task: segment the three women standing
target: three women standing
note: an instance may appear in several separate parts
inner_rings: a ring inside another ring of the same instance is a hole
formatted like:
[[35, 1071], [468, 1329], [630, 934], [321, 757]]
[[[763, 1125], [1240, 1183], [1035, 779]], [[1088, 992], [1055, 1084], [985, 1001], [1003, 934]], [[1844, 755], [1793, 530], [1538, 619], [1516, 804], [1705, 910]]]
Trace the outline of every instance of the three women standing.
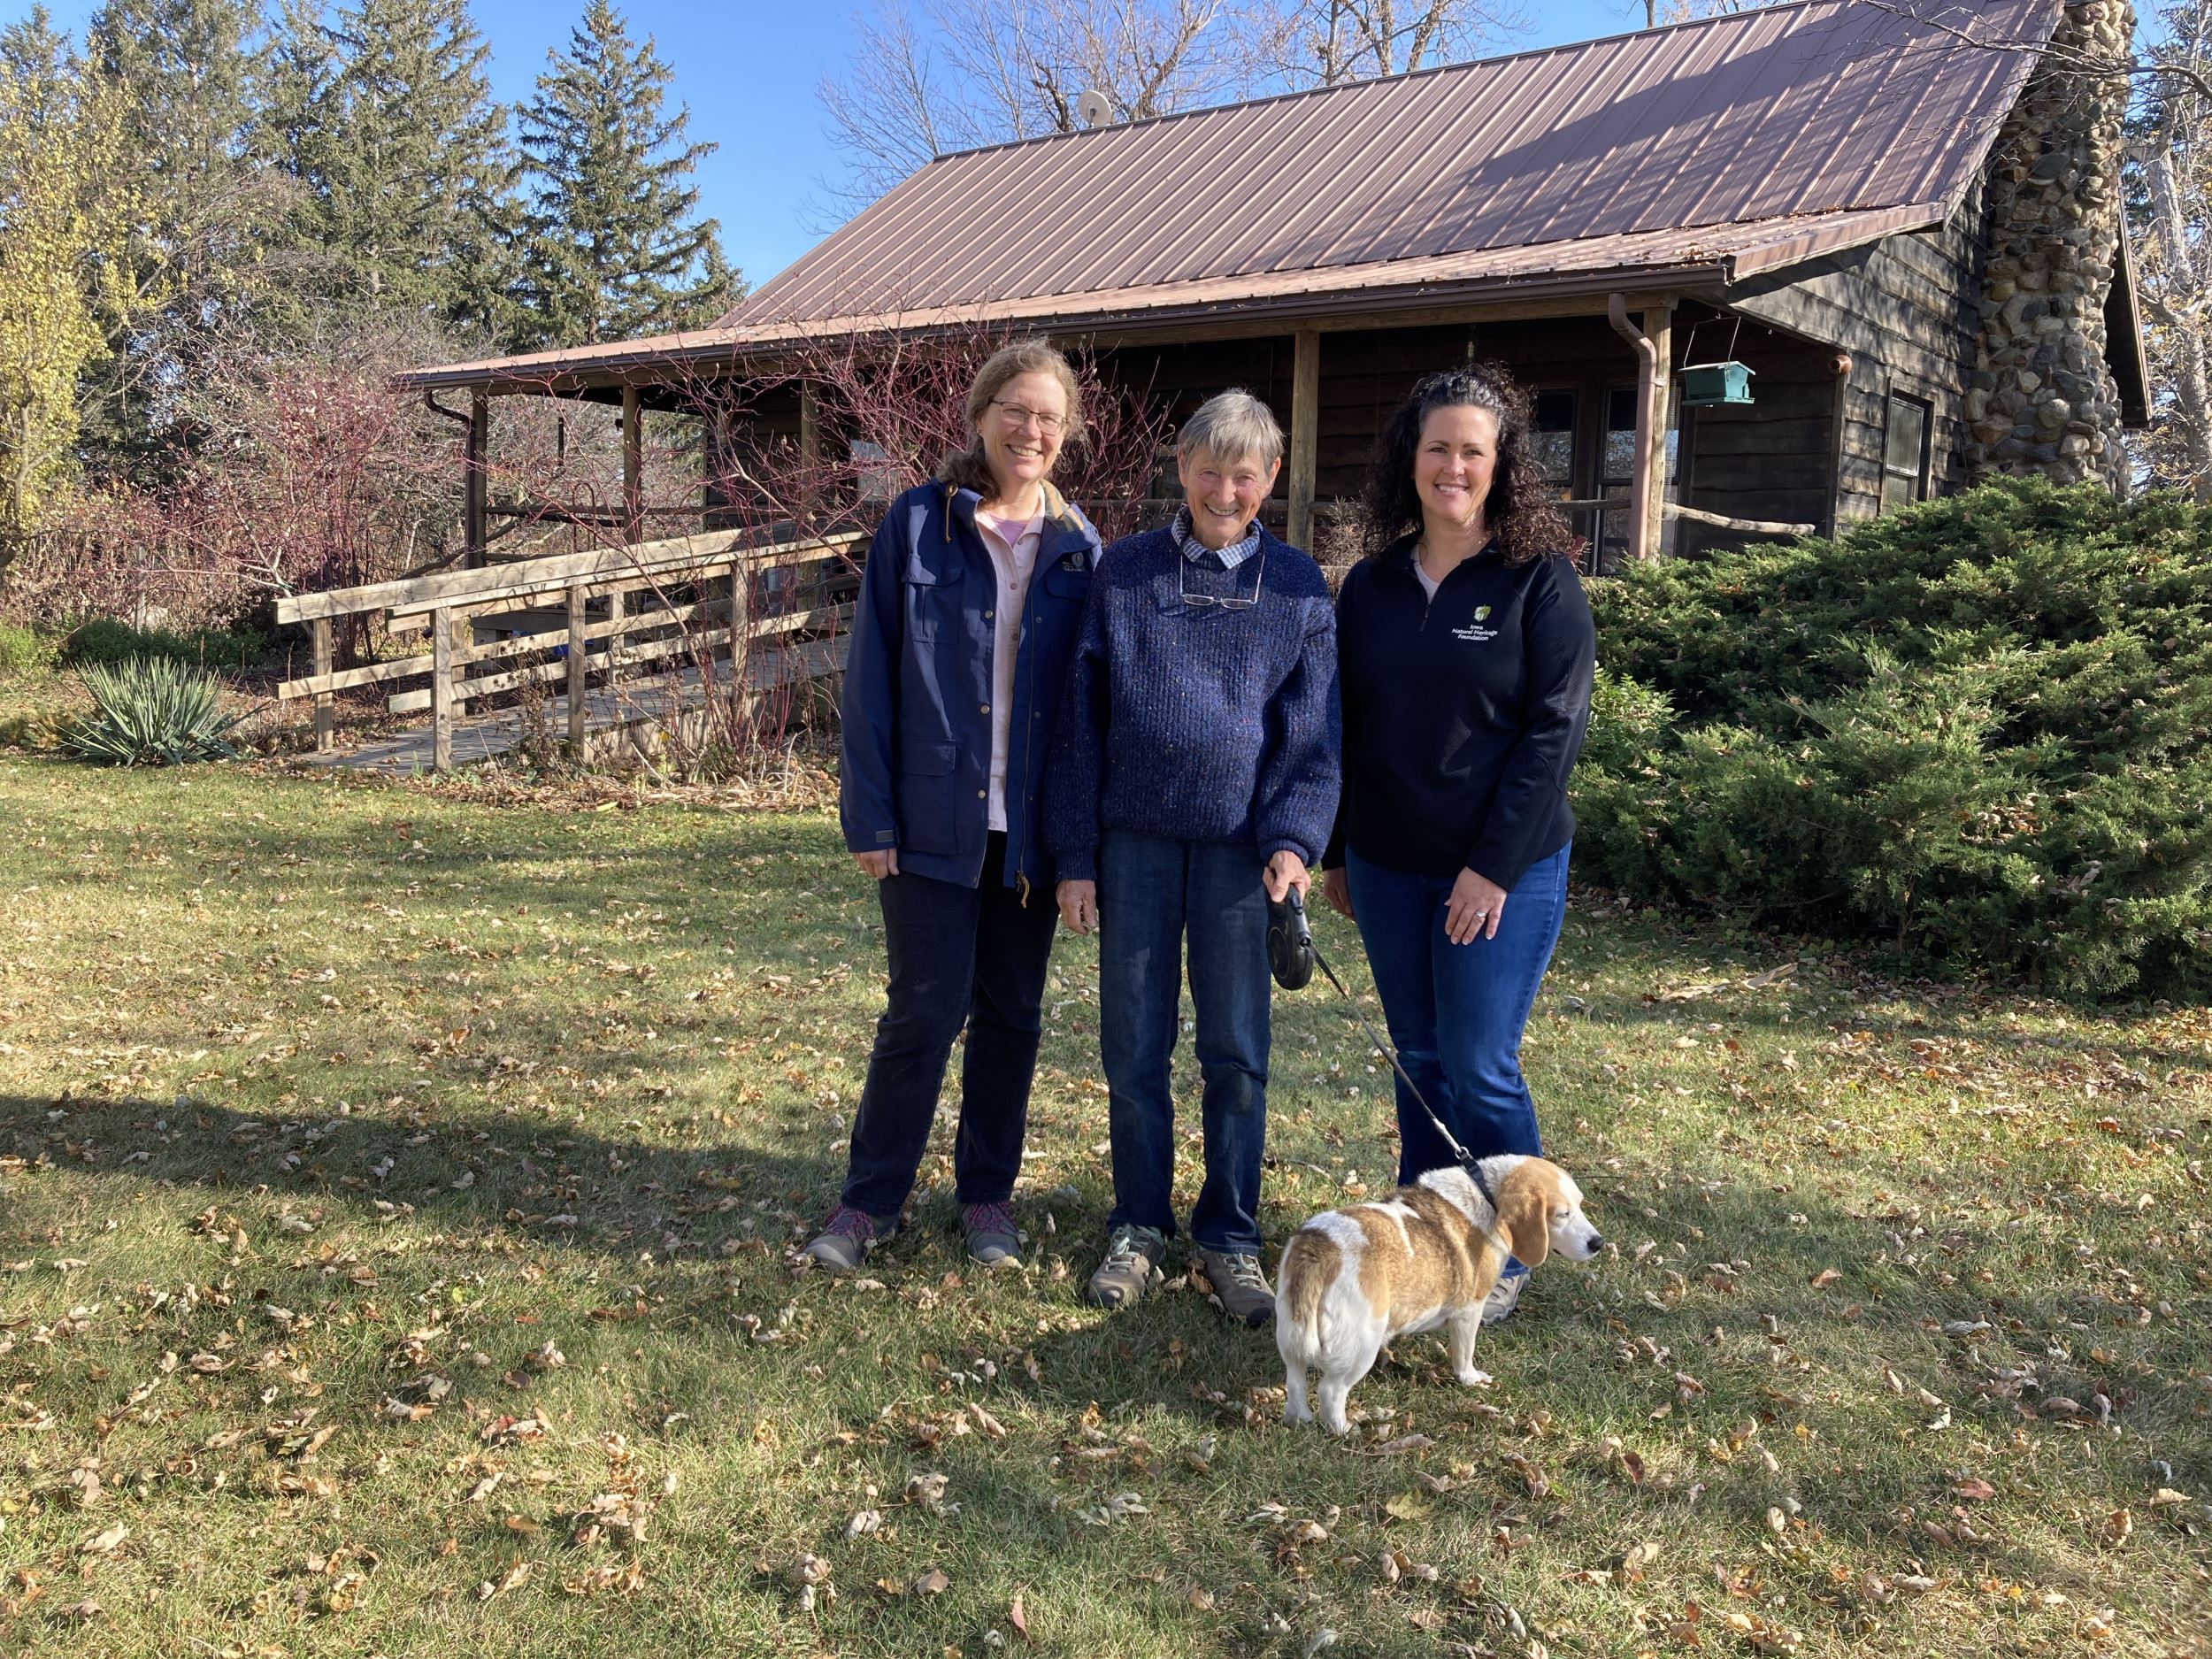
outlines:
[[805, 1252], [822, 1266], [849, 1271], [895, 1228], [926, 1145], [952, 1044], [966, 1026], [961, 1114], [954, 1153], [956, 1204], [970, 1256], [988, 1265], [1018, 1259], [1019, 1238], [1007, 1205], [1018, 1173], [1041, 1025], [1041, 1001], [1057, 912], [1038, 822], [1043, 767], [1101, 541], [1090, 524], [1049, 483], [1050, 471], [1082, 424], [1079, 383], [1064, 357], [1039, 341], [1002, 349], [979, 371], [964, 404], [972, 444], [893, 503], [871, 547], [857, 601], [842, 696], [841, 819], [847, 847], [879, 887], [890, 976], [851, 1139], [848, 1175], [836, 1209]]
[[[1419, 382], [1384, 430], [1367, 495], [1371, 551], [1341, 585], [1337, 626], [1344, 738], [1343, 800], [1324, 867], [1324, 895], [1359, 927], [1399, 1059], [1427, 1102], [1474, 1156], [1540, 1153], [1540, 1136], [1517, 1056], [1525, 1025], [1563, 921], [1573, 820], [1565, 786], [1586, 729], [1594, 670], [1593, 618], [1571, 558], [1574, 541], [1551, 500], [1530, 444], [1527, 398], [1502, 373], [1480, 369], [1432, 375]], [[1419, 1101], [1396, 1082], [1402, 1184], [1454, 1161]], [[1516, 1304], [1526, 1270], [1514, 1263], [1493, 1293], [1485, 1319], [1503, 1318]]]
[[[1500, 371], [1434, 374], [1419, 382], [1383, 433], [1365, 503], [1375, 545], [1343, 582], [1334, 620], [1343, 731], [1341, 803], [1323, 864], [1325, 895], [1360, 927], [1394, 1043], [1422, 1099], [1398, 1085], [1402, 1183], [1452, 1160], [1423, 1100], [1476, 1156], [1541, 1151], [1533, 1105], [1517, 1060], [1523, 1029], [1563, 924], [1573, 820], [1565, 789], [1587, 722], [1594, 666], [1594, 623], [1570, 554], [1574, 544], [1531, 450], [1527, 397]], [[1077, 381], [1059, 353], [1033, 342], [1001, 350], [979, 372], [965, 407], [974, 444], [894, 504], [869, 553], [845, 685], [841, 818], [848, 847], [879, 886], [891, 972], [838, 1208], [806, 1252], [824, 1266], [849, 1271], [895, 1227], [924, 1150], [952, 1042], [968, 1028], [954, 1194], [971, 1255], [987, 1263], [1015, 1259], [1019, 1239], [1006, 1207], [1019, 1166], [1056, 912], [1038, 818], [1042, 774], [1099, 555], [1097, 533], [1051, 488], [1048, 474], [1081, 420]], [[1194, 600], [1190, 568], [1235, 567], [1214, 545], [1247, 536], [1260, 490], [1226, 537], [1181, 532], [1179, 606], [1252, 607], [1216, 576]], [[1171, 1155], [1145, 1163], [1146, 1213], [1117, 1214], [1154, 1279]], [[1267, 1299], [1250, 1239], [1227, 1234], [1201, 1243], [1250, 1258], [1255, 1320]], [[1488, 1319], [1511, 1312], [1525, 1272], [1515, 1263], [1493, 1294]], [[1263, 855], [1295, 842], [1259, 833], [1246, 862], [1256, 902]], [[1117, 1191], [1141, 1136], [1116, 1113]], [[1206, 453], [1270, 459], [1256, 440], [1198, 445]], [[1097, 1286], [1098, 1301], [1133, 1301], [1144, 1284]], [[1159, 885], [1150, 872], [1125, 881], [1132, 902]], [[1071, 865], [1079, 900], [1093, 872], [1079, 856]], [[1301, 760], [1297, 772], [1318, 785], [1327, 766]], [[1093, 849], [1096, 837], [1060, 833], [1071, 850]], [[1096, 808], [1063, 815], [1094, 826]]]

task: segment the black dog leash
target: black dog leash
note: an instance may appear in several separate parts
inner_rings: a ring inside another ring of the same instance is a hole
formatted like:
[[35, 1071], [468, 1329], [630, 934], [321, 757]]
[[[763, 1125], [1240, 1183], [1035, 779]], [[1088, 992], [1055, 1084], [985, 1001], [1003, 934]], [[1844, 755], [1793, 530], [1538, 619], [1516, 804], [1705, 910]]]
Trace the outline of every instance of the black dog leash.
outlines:
[[1292, 887], [1282, 901], [1269, 900], [1270, 919], [1268, 940], [1271, 971], [1278, 984], [1291, 991], [1304, 987], [1317, 966], [1346, 1004], [1370, 1042], [1386, 1058], [1480, 1194], [1497, 1216], [1498, 1201], [1473, 1156], [1464, 1148], [1426, 1101], [1402, 1064], [1393, 1046], [1373, 1027], [1357, 1002], [1327, 963], [1316, 946], [1301, 894]]

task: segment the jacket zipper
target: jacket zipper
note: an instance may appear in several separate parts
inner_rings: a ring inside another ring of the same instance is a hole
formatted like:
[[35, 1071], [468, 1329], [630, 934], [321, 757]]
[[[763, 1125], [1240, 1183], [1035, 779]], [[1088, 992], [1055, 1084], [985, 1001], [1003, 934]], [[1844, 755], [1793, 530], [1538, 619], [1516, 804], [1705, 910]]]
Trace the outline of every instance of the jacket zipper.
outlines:
[[[1032, 717], [1024, 723], [1024, 765], [1022, 780], [1025, 800], [1029, 792], [1033, 733], [1037, 721], [1034, 705], [1035, 670], [1034, 652], [1027, 652], [1027, 692], [1023, 710]], [[1037, 583], [1047, 569], [1041, 535], [1038, 554], [1022, 609], [1022, 633], [1017, 642], [1018, 660], [1022, 655], [1031, 629]], [[1021, 906], [1026, 909], [1031, 886], [1025, 869], [1017, 869]], [[1025, 831], [1028, 814], [1025, 809], [1022, 862], [1025, 864], [1032, 850]]]

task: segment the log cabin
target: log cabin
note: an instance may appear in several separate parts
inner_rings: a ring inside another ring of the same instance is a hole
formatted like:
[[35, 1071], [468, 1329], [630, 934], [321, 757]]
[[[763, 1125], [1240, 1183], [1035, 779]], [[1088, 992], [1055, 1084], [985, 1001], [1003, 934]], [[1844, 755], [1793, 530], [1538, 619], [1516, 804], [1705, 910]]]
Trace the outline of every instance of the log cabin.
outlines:
[[2124, 431], [2147, 420], [2147, 388], [2119, 180], [2131, 11], [2125, 0], [1801, 0], [1664, 28], [945, 155], [922, 168], [704, 330], [426, 368], [402, 379], [427, 396], [466, 395], [470, 551], [486, 548], [482, 465], [498, 400], [535, 395], [620, 403], [634, 503], [642, 412], [696, 410], [701, 383], [762, 384], [748, 416], [811, 446], [826, 441], [787, 366], [795, 348], [830, 340], [978, 330], [1041, 334], [1093, 354], [1109, 377], [1179, 410], [1230, 384], [1268, 398], [1291, 436], [1277, 522], [1306, 546], [1356, 486], [1382, 419], [1420, 373], [1479, 359], [1503, 361], [1532, 391], [1543, 465], [1586, 540], [1588, 568], [1845, 526], [2001, 472], [2124, 486]]

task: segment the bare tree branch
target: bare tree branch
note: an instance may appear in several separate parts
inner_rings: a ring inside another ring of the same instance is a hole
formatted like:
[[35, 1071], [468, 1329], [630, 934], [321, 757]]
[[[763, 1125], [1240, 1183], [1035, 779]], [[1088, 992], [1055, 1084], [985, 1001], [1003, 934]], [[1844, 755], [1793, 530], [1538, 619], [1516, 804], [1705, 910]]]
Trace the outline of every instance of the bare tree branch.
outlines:
[[829, 209], [849, 211], [935, 157], [977, 145], [1077, 128], [1079, 95], [1101, 92], [1117, 121], [1140, 120], [1250, 96], [1402, 73], [1472, 56], [1521, 27], [1510, 0], [886, 0], [877, 15], [855, 19], [856, 53], [842, 74], [826, 78], [818, 91], [833, 132], [848, 156], [847, 177], [822, 184]]

